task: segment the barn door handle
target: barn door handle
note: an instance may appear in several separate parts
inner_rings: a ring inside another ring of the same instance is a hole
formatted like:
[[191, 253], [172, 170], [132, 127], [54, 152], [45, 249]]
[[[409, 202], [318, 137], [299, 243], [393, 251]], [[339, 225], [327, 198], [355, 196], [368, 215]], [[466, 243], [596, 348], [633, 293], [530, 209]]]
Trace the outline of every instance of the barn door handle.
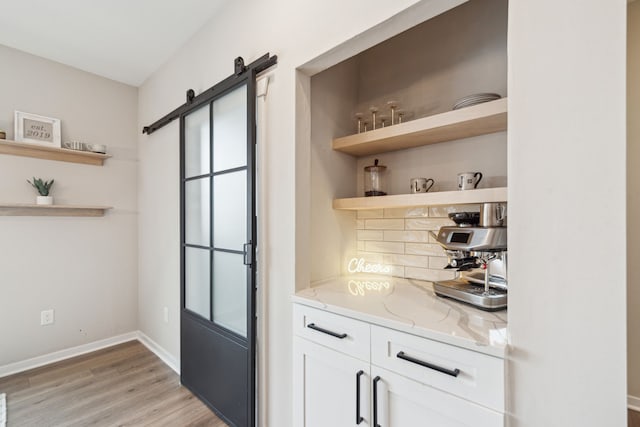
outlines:
[[243, 245], [244, 265], [251, 265], [252, 263], [252, 244], [250, 243], [246, 243]]

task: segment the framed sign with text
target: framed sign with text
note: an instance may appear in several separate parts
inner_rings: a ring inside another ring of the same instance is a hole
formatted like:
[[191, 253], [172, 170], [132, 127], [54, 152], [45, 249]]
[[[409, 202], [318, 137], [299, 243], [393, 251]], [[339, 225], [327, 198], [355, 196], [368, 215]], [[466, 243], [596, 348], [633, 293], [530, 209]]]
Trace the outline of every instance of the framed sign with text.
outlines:
[[39, 145], [60, 148], [61, 146], [61, 125], [59, 119], [51, 118], [19, 111], [15, 111], [15, 138], [16, 142], [20, 142], [31, 143]]

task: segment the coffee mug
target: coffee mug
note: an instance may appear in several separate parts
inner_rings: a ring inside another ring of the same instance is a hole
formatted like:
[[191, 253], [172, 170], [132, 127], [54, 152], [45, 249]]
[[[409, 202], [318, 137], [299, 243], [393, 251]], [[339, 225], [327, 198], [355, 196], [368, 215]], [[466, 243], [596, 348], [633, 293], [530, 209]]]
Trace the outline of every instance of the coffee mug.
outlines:
[[426, 193], [432, 188], [434, 184], [434, 180], [430, 178], [426, 179], [427, 178], [412, 178], [410, 182], [411, 182], [411, 194], [422, 193]]
[[463, 173], [458, 173], [458, 186], [459, 190], [467, 190], [472, 189], [476, 189], [481, 180], [483, 176], [481, 172], [467, 172]]

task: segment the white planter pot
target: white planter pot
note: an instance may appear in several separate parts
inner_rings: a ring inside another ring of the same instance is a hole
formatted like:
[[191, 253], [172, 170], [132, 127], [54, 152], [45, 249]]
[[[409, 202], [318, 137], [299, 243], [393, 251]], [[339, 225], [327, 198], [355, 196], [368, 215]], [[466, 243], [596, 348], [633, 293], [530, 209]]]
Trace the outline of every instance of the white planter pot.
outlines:
[[51, 196], [37, 196], [36, 200], [36, 204], [39, 205], [52, 205], [53, 203], [53, 197]]

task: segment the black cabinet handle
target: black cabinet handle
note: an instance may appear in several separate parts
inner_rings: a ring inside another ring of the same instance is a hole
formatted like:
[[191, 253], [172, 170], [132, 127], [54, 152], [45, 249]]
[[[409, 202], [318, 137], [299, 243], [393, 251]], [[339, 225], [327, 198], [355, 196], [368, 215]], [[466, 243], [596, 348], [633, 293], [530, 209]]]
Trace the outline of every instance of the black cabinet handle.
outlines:
[[398, 358], [405, 360], [436, 371], [455, 377], [459, 376], [460, 370], [457, 368], [452, 370], [435, 365], [406, 355], [402, 350], [397, 355]]
[[311, 323], [306, 326], [309, 328], [327, 334], [340, 339], [343, 339], [347, 337], [347, 333], [337, 333], [317, 326], [313, 323]]
[[356, 375], [356, 425], [359, 425], [364, 419], [360, 414], [360, 397], [361, 393], [360, 388], [360, 377], [364, 374], [364, 370], [359, 370]]
[[377, 403], [378, 403], [377, 383], [381, 380], [381, 376], [376, 376], [373, 380], [373, 427], [381, 427], [378, 423], [378, 407]]

